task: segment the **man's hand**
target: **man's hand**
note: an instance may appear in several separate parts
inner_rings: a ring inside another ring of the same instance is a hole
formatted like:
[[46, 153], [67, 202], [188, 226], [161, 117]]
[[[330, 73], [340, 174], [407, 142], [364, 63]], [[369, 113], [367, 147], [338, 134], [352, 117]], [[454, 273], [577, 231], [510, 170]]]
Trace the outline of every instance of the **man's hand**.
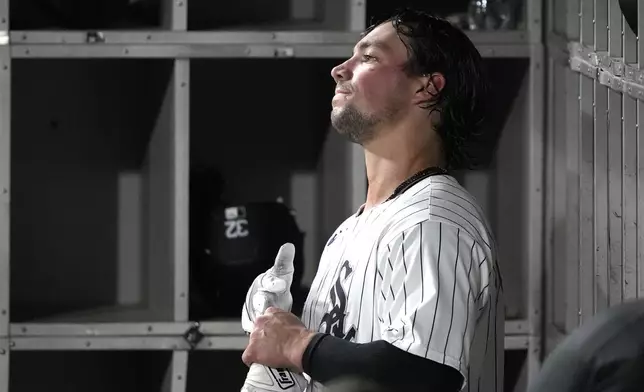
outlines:
[[251, 334], [249, 343], [242, 355], [242, 360], [248, 367], [253, 363], [258, 363], [273, 368], [288, 368], [297, 373], [302, 373], [302, 358], [307, 346], [315, 334], [315, 332], [307, 330], [303, 323], [293, 314], [270, 306], [263, 315], [258, 317], [255, 323], [255, 327]]
[[293, 278], [295, 250], [293, 244], [285, 243], [278, 251], [273, 266], [263, 273], [257, 276], [251, 285], [247, 293], [245, 302], [243, 305], [241, 315], [241, 323], [244, 331], [251, 333], [254, 328], [256, 317], [262, 314], [267, 307], [272, 306], [280, 308], [290, 312], [293, 300], [290, 290]]
[[[284, 359], [284, 353], [294, 351], [289, 348], [299, 345], [292, 343], [293, 339], [280, 337], [276, 340], [265, 339], [263, 335], [271, 330], [268, 325], [273, 323], [273, 314], [278, 310], [294, 318], [298, 327], [304, 327], [295, 316], [289, 313], [292, 305], [292, 297], [290, 290], [294, 272], [293, 266], [295, 251], [293, 244], [286, 243], [279, 249], [273, 266], [256, 278], [249, 289], [242, 310], [242, 328], [251, 335], [249, 345], [242, 358], [249, 367], [248, 373], [241, 391], [246, 392], [303, 392], [307, 387], [308, 381], [302, 374], [285, 370], [292, 365], [276, 368], [271, 365], [290, 362]], [[272, 351], [279, 351], [282, 355], [272, 355]], [[262, 326], [261, 332], [256, 332], [258, 326]], [[272, 337], [275, 333], [271, 332], [267, 335]], [[292, 327], [289, 331], [298, 330]], [[300, 366], [302, 354], [300, 352]], [[264, 360], [271, 357], [270, 361]], [[288, 325], [282, 321], [282, 325]], [[284, 345], [284, 341], [290, 342]]]

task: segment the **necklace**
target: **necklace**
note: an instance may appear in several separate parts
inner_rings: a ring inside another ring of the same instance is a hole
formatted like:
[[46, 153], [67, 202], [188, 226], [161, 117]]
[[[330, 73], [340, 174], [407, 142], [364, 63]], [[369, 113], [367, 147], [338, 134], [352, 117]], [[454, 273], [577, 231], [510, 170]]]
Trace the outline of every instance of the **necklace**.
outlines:
[[410, 177], [404, 181], [395, 189], [393, 193], [386, 201], [391, 200], [398, 196], [415, 184], [425, 178], [436, 175], [440, 175], [447, 174], [447, 170], [439, 167], [429, 167], [418, 172]]

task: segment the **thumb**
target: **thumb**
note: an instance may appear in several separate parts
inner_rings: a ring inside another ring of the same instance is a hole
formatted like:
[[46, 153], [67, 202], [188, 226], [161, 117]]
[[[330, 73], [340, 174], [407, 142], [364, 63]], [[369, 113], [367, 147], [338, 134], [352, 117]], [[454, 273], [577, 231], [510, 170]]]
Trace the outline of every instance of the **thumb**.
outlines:
[[295, 246], [291, 243], [286, 243], [280, 247], [276, 256], [274, 264], [272, 268], [272, 273], [276, 276], [281, 276], [293, 273], [294, 269]]
[[268, 273], [264, 274], [261, 279], [261, 288], [262, 290], [274, 293], [280, 293], [289, 290], [292, 282], [294, 270], [294, 261], [295, 249], [293, 244], [290, 243], [286, 243], [281, 246], [276, 256], [274, 264], [269, 270]]

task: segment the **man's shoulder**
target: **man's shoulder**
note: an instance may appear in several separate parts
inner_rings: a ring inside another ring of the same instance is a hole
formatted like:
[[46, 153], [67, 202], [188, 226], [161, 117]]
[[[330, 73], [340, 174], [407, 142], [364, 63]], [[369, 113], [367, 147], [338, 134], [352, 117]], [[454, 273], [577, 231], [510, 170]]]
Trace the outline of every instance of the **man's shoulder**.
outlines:
[[419, 225], [432, 226], [442, 226], [448, 229], [458, 230], [486, 247], [492, 248], [494, 240], [486, 217], [482, 208], [471, 194], [451, 176], [433, 176], [420, 181], [397, 198], [393, 200], [388, 213], [384, 218], [382, 237], [386, 242]]
[[455, 214], [469, 216], [473, 216], [479, 219], [485, 219], [485, 215], [482, 207], [473, 195], [452, 176], [445, 175], [427, 178], [410, 188], [406, 195], [402, 194], [400, 200], [401, 204], [414, 205], [422, 205], [431, 212], [430, 219], [437, 220], [444, 220], [440, 211], [451, 211]]

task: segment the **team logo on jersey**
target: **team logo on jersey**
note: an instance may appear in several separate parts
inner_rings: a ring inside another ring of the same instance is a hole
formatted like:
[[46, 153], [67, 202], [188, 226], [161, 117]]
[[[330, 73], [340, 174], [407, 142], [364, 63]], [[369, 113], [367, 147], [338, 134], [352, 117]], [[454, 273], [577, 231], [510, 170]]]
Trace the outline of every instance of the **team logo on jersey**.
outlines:
[[269, 367], [271, 374], [281, 389], [285, 390], [294, 386], [295, 385], [295, 381], [292, 375], [289, 370], [282, 368], [274, 369]]
[[321, 331], [346, 340], [351, 340], [355, 337], [356, 329], [353, 325], [345, 333], [345, 325], [347, 297], [343, 283], [354, 273], [347, 259], [342, 265], [336, 281], [330, 291], [330, 296], [332, 309], [323, 316], [320, 326]]

